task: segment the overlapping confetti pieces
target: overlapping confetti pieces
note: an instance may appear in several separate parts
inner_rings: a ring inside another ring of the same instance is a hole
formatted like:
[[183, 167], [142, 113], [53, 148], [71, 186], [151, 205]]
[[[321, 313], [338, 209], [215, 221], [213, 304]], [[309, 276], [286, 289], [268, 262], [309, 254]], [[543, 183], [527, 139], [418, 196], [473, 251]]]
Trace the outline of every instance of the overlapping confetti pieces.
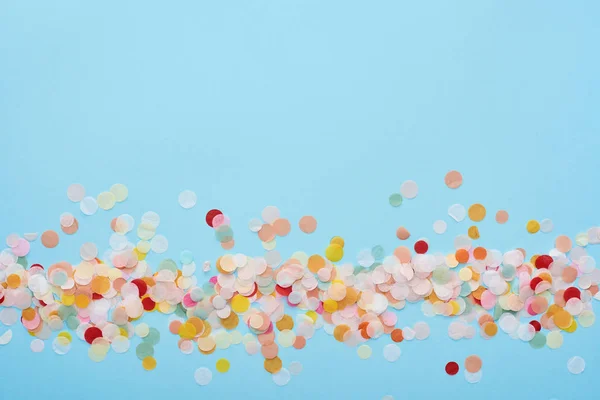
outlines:
[[[145, 313], [154, 312], [171, 315], [168, 328], [182, 354], [209, 354], [240, 344], [250, 356], [260, 355], [263, 367], [276, 385], [283, 386], [304, 369], [297, 360], [287, 364], [281, 357], [281, 348], [303, 349], [319, 329], [332, 336], [333, 340], [355, 348], [360, 360], [374, 357], [370, 341], [388, 337], [382, 357], [392, 364], [401, 358], [401, 342], [426, 340], [431, 334], [429, 325], [421, 320], [411, 326], [398, 325], [398, 312], [408, 303], [420, 302], [424, 316], [442, 315], [450, 318], [447, 334], [452, 340], [468, 340], [477, 336], [489, 341], [502, 332], [534, 349], [562, 347], [565, 336], [595, 323], [592, 300], [599, 298], [600, 271], [585, 246], [600, 243], [600, 226], [574, 236], [558, 235], [550, 252], [528, 256], [523, 248], [503, 252], [473, 244], [481, 236], [475, 224], [454, 239], [454, 250], [446, 254], [430, 252], [428, 240], [422, 238], [396, 248], [388, 256], [381, 245], [359, 251], [355, 261], [343, 261], [347, 254], [344, 238], [334, 235], [322, 251], [312, 254], [298, 251], [285, 258], [276, 249], [276, 241], [291, 234], [292, 224], [275, 206], [268, 206], [247, 225], [261, 242], [265, 254], [257, 256], [227, 252], [214, 261], [215, 274], [211, 274], [211, 261], [204, 261], [202, 278], [196, 272], [195, 255], [189, 250], [181, 251], [177, 260], [167, 257], [153, 267], [145, 260], [148, 253], [164, 254], [169, 250], [169, 239], [158, 233], [161, 217], [151, 210], [142, 215], [137, 226], [133, 216], [124, 213], [111, 220], [109, 248], [101, 255], [97, 245], [88, 241], [80, 246], [80, 262], [74, 265], [62, 260], [46, 266], [31, 262], [31, 243], [39, 237], [37, 233], [7, 235], [6, 248], [0, 252], [0, 322], [9, 327], [19, 323], [34, 337], [29, 346], [33, 353], [45, 351], [45, 342], [51, 340], [51, 349], [60, 356], [69, 353], [74, 336], [88, 344], [88, 358], [101, 363], [109, 352], [126, 353], [133, 347], [143, 369], [151, 371], [159, 367], [154, 347], [162, 340], [159, 330], [142, 321]], [[75, 183], [66, 190], [68, 199], [78, 204], [83, 215], [93, 215], [98, 209], [110, 210], [129, 196], [127, 187], [119, 183], [95, 197], [86, 195], [85, 187]], [[220, 209], [206, 211], [205, 221], [225, 251], [235, 246], [230, 220]], [[468, 356], [462, 364], [452, 360], [439, 367], [453, 377], [463, 368], [466, 382], [475, 383], [482, 379], [483, 362], [478, 355]], [[449, 221], [459, 223], [467, 217], [476, 224], [486, 219], [487, 209], [476, 202], [467, 208], [457, 203], [448, 208]], [[415, 199], [420, 191], [416, 182], [407, 179], [389, 199], [391, 205], [398, 208], [404, 199]], [[72, 235], [78, 231], [79, 220], [67, 211], [58, 218], [62, 233]], [[60, 245], [60, 230], [46, 229], [40, 236], [42, 246], [52, 249]], [[551, 220], [525, 222], [527, 233], [548, 233], [555, 229]], [[186, 190], [179, 194], [178, 203], [185, 211], [197, 206], [197, 194]], [[199, 367], [193, 375], [197, 385], [209, 385], [214, 374], [209, 367]], [[317, 230], [317, 218], [307, 215], [299, 219], [298, 228], [307, 235]], [[453, 190], [463, 186], [463, 175], [452, 170], [443, 178], [447, 187]], [[585, 370], [585, 360], [576, 355], [567, 361], [567, 371], [577, 375]], [[212, 369], [224, 375], [235, 366], [226, 358], [219, 358]], [[433, 223], [433, 232], [444, 235], [449, 222], [440, 218]], [[8, 345], [13, 336], [13, 328], [0, 332], [0, 345]], [[397, 239], [408, 242], [411, 233], [403, 226], [396, 230]], [[499, 209], [495, 217], [497, 224], [508, 223], [508, 212]], [[132, 347], [134, 336], [141, 342]]]

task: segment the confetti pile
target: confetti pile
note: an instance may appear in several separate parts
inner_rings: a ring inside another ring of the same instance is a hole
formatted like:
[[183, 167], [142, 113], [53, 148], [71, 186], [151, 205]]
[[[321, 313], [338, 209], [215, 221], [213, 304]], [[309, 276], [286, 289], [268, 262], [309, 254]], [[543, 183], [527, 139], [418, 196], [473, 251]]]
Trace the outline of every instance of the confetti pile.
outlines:
[[[76, 266], [62, 260], [46, 266], [30, 262], [30, 243], [38, 239], [38, 233], [11, 234], [6, 237], [7, 248], [0, 252], [0, 322], [8, 327], [20, 322], [32, 337], [31, 352], [42, 352], [50, 339], [54, 353], [61, 355], [68, 353], [74, 336], [89, 344], [89, 359], [100, 363], [111, 349], [116, 353], [127, 353], [134, 335], [142, 339], [134, 350], [144, 369], [155, 370], [154, 346], [160, 341], [160, 331], [142, 321], [143, 314], [153, 312], [171, 315], [168, 327], [182, 353], [191, 355], [196, 349], [204, 355], [242, 343], [248, 355], [258, 355], [276, 385], [284, 385], [303, 370], [298, 361], [286, 364], [279, 356], [281, 348], [303, 349], [319, 328], [343, 344], [354, 348], [362, 360], [373, 356], [369, 342], [388, 335], [391, 341], [383, 350], [384, 359], [393, 363], [401, 357], [400, 343], [406, 340], [426, 340], [431, 330], [425, 321], [399, 328], [397, 312], [408, 303], [420, 303], [424, 316], [449, 316], [448, 336], [454, 340], [471, 339], [477, 335], [489, 340], [502, 331], [514, 339], [528, 342], [533, 349], [561, 347], [564, 335], [594, 324], [592, 298], [598, 298], [600, 275], [594, 259], [585, 252], [588, 245], [600, 243], [600, 228], [594, 227], [572, 239], [560, 234], [549, 253], [528, 256], [523, 248], [502, 252], [475, 245], [479, 232], [476, 224], [454, 239], [455, 250], [449, 254], [431, 253], [426, 238], [396, 248], [388, 256], [381, 246], [359, 252], [355, 262], [344, 262], [345, 239], [334, 236], [321, 254], [294, 253], [286, 259], [275, 249], [277, 240], [291, 233], [291, 221], [281, 216], [278, 207], [268, 206], [247, 226], [255, 232], [265, 251], [262, 256], [228, 253], [215, 260], [212, 274], [210, 261], [203, 262], [204, 283], [200, 284], [192, 251], [182, 250], [177, 260], [166, 258], [153, 267], [144, 259], [149, 252], [164, 254], [170, 246], [166, 237], [157, 233], [161, 217], [153, 211], [143, 214], [136, 229], [134, 217], [124, 214], [111, 220], [110, 248], [101, 256], [95, 243], [84, 243], [80, 249], [80, 261]], [[96, 197], [86, 196], [84, 186], [75, 183], [67, 189], [67, 197], [78, 204], [83, 215], [94, 215], [99, 208], [107, 211], [128, 198], [128, 189], [119, 183]], [[225, 251], [235, 246], [230, 219], [218, 209], [206, 212], [206, 222]], [[449, 206], [448, 217], [459, 223], [468, 217], [474, 224], [485, 219], [487, 212], [482, 204]], [[404, 198], [415, 199], [419, 191], [415, 181], [406, 181], [388, 200], [393, 207], [401, 207]], [[465, 380], [474, 384], [482, 378], [482, 360], [475, 354], [463, 361]], [[80, 223], [71, 213], [63, 213], [59, 220], [63, 234], [74, 235]], [[523, 225], [529, 233], [552, 231], [552, 220], [531, 221]], [[188, 189], [177, 197], [182, 209], [195, 208], [198, 196]], [[60, 235], [49, 229], [40, 235], [41, 244], [49, 249], [59, 245]], [[309, 235], [317, 230], [317, 219], [306, 215], [298, 221], [299, 230]], [[452, 170], [445, 176], [444, 183], [453, 190], [464, 184], [462, 174]], [[194, 379], [200, 385], [210, 384], [213, 372], [205, 366], [195, 370]], [[568, 371], [578, 375], [585, 369], [585, 361], [577, 355], [566, 361]], [[455, 360], [439, 366], [439, 371], [455, 376], [461, 368]], [[231, 363], [223, 357], [217, 361], [214, 370], [226, 374]], [[408, 241], [411, 235], [406, 227], [399, 227], [396, 233], [398, 240]], [[439, 220], [433, 223], [433, 232], [444, 234], [448, 222]], [[10, 328], [0, 335], [0, 346], [11, 342], [13, 333]], [[494, 216], [498, 224], [508, 223], [508, 213], [502, 209]]]

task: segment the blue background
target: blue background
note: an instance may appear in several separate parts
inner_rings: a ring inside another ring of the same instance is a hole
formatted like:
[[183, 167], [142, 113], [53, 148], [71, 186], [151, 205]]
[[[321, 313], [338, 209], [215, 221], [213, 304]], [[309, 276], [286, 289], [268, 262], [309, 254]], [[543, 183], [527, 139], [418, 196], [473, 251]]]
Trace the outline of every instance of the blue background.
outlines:
[[[191, 249], [199, 261], [216, 258], [222, 251], [203, 219], [205, 211], [217, 206], [232, 218], [238, 252], [262, 255], [261, 243], [247, 230], [247, 222], [269, 204], [277, 205], [292, 222], [307, 213], [317, 216], [318, 232], [308, 237], [297, 229], [277, 246], [285, 256], [298, 249], [321, 253], [333, 234], [346, 238], [346, 260], [353, 260], [358, 251], [380, 243], [389, 253], [398, 243], [394, 232], [401, 223], [409, 228], [414, 238], [427, 237], [433, 250], [451, 251], [454, 236], [470, 225], [450, 223], [446, 235], [434, 235], [432, 221], [446, 217], [450, 204], [481, 202], [488, 208], [488, 217], [480, 226], [482, 245], [503, 250], [523, 246], [531, 252], [550, 250], [557, 233], [573, 235], [598, 223], [599, 63], [597, 44], [600, 35], [599, 2], [508, 1], [222, 1], [103, 1], [0, 1], [0, 199], [0, 235], [59, 228], [59, 214], [69, 210], [80, 218], [80, 231], [71, 238], [61, 234], [60, 247], [46, 250], [36, 241], [29, 259], [46, 265], [62, 259], [77, 263], [80, 245], [89, 240], [108, 248], [109, 220], [123, 212], [138, 217], [152, 209], [163, 217], [159, 231], [171, 240], [167, 255], [176, 258], [182, 249]], [[283, 350], [283, 362], [302, 361], [305, 370], [285, 387], [276, 387], [263, 369], [260, 355], [249, 357], [240, 345], [208, 356], [180, 354], [175, 337], [167, 333], [167, 317], [155, 314], [145, 320], [165, 333], [156, 350], [158, 369], [144, 372], [132, 349], [123, 356], [111, 352], [103, 363], [95, 364], [87, 357], [87, 346], [76, 340], [68, 356], [53, 354], [50, 341], [42, 354], [32, 354], [25, 329], [15, 325], [13, 342], [0, 348], [0, 399], [57, 399], [194, 398], [379, 399], [387, 393], [397, 398], [592, 399], [600, 366], [598, 343], [600, 324], [567, 336], [561, 350], [535, 350], [502, 334], [491, 340], [451, 341], [447, 335], [448, 318], [423, 318], [418, 308], [410, 307], [399, 314], [400, 327], [425, 319], [433, 328], [427, 342], [403, 342], [400, 361], [387, 364], [380, 351], [390, 338], [375, 341], [373, 358], [362, 362], [355, 352], [320, 331], [303, 351]], [[67, 185], [80, 181], [93, 196], [120, 181], [130, 188], [130, 198], [110, 211], [86, 218], [66, 197]], [[482, 382], [472, 386], [461, 376], [449, 377], [443, 372], [444, 363], [477, 353], [484, 361]], [[215, 360], [224, 355], [232, 361], [231, 370], [203, 388], [194, 384], [193, 371], [202, 365], [214, 369]], [[420, 184], [420, 196], [394, 210], [386, 200], [408, 178]], [[528, 235], [524, 224], [530, 219], [552, 218], [556, 228], [552, 234]], [[179, 191], [190, 188], [198, 193], [198, 206], [186, 212], [176, 203]], [[454, 192], [444, 187], [443, 176], [451, 168], [463, 172], [464, 186]], [[584, 356], [588, 367], [582, 376], [569, 375], [565, 362], [573, 355]], [[493, 223], [494, 212], [502, 207], [510, 211], [510, 222], [503, 226]]]

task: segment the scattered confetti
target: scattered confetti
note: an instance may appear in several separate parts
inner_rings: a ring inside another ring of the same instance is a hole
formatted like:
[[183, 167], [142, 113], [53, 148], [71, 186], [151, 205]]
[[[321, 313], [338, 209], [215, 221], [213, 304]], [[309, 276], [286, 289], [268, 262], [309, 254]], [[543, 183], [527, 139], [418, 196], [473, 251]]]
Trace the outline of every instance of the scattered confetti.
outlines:
[[460, 172], [454, 170], [447, 173], [444, 180], [447, 187], [451, 189], [455, 189], [459, 188], [462, 184], [463, 182], [463, 178]]
[[31, 242], [35, 241], [38, 237], [38, 233], [26, 233], [22, 236], [28, 241]]
[[6, 345], [12, 340], [13, 334], [12, 330], [10, 329], [7, 330], [7, 331], [0, 335], [0, 345]]
[[222, 358], [222, 359], [217, 360], [216, 365], [216, 370], [221, 373], [225, 373], [229, 371], [230, 366], [230, 362], [226, 359]]
[[542, 233], [550, 233], [553, 229], [553, 222], [549, 219], [545, 219], [540, 222], [540, 229]]
[[290, 373], [287, 369], [283, 368], [280, 371], [272, 375], [272, 378], [274, 382], [277, 386], [284, 386], [288, 384], [291, 378], [291, 374]]
[[[332, 342], [354, 347], [360, 359], [370, 359], [373, 351], [368, 341], [389, 335], [391, 342], [383, 347], [383, 359], [395, 363], [401, 356], [399, 342], [427, 340], [432, 333], [428, 324], [421, 321], [400, 328], [398, 312], [408, 303], [418, 303], [425, 316], [441, 315], [453, 318], [448, 325], [448, 336], [454, 340], [472, 339], [477, 335], [488, 341], [503, 333], [515, 340], [527, 342], [532, 349], [561, 349], [565, 335], [591, 326], [596, 322], [591, 300], [598, 298], [600, 278], [594, 258], [587, 254], [586, 246], [600, 243], [600, 227], [593, 227], [572, 237], [558, 234], [550, 251], [531, 255], [519, 248], [503, 252], [474, 244], [480, 234], [476, 224], [454, 238], [454, 249], [447, 253], [432, 252], [428, 238], [415, 239], [386, 253], [380, 244], [359, 251], [355, 262], [343, 263], [345, 240], [336, 235], [317, 255], [298, 251], [287, 257], [276, 248], [276, 240], [291, 234], [291, 223], [276, 206], [268, 206], [247, 225], [260, 238], [263, 252], [256, 257], [228, 251], [215, 260], [212, 274], [210, 260], [203, 263], [204, 276], [197, 277], [194, 253], [178, 249], [175, 257], [148, 262], [150, 253], [163, 254], [169, 250], [169, 241], [160, 231], [160, 216], [152, 210], [143, 214], [137, 225], [134, 217], [124, 213], [111, 220], [108, 241], [82, 243], [78, 249], [80, 260], [73, 264], [63, 261], [45, 265], [31, 263], [34, 235], [8, 234], [5, 241], [8, 247], [0, 252], [0, 322], [8, 327], [20, 323], [34, 338], [30, 344], [31, 352], [43, 352], [46, 340], [51, 340], [53, 352], [62, 356], [70, 351], [73, 339], [82, 341], [92, 362], [102, 362], [110, 351], [117, 353], [135, 352], [144, 370], [156, 369], [155, 347], [160, 341], [160, 331], [141, 320], [146, 312], [169, 315], [168, 328], [182, 354], [202, 353], [207, 355], [241, 344], [249, 355], [258, 357], [276, 385], [284, 386], [304, 368], [297, 360], [284, 367], [281, 349], [294, 352], [309, 346], [310, 340], [320, 328], [333, 337]], [[119, 183], [96, 197], [86, 197], [82, 185], [72, 185], [66, 190], [69, 200], [79, 202], [84, 215], [93, 215], [99, 207], [108, 210], [128, 197], [128, 189]], [[217, 208], [207, 211], [205, 220], [223, 249], [230, 250], [234, 244], [230, 218]], [[486, 210], [481, 204], [473, 204], [468, 211], [458, 203], [448, 207], [449, 216], [459, 223], [467, 217], [478, 223], [485, 218]], [[465, 381], [477, 384], [482, 378], [482, 359], [473, 354], [464, 361]], [[66, 235], [77, 232], [79, 222], [71, 212], [63, 212], [56, 221]], [[551, 219], [526, 223], [528, 232], [551, 232], [554, 228]], [[57, 231], [48, 228], [41, 236], [41, 245], [50, 249], [60, 243]], [[414, 181], [405, 181], [398, 197], [416, 198], [419, 189]], [[318, 225], [312, 216], [303, 216], [298, 223], [303, 233], [313, 233]], [[199, 385], [209, 385], [213, 372], [203, 367], [195, 371], [194, 378]], [[569, 373], [582, 373], [586, 362], [579, 356], [567, 361]], [[454, 170], [444, 179], [449, 188], [458, 188], [463, 178]], [[184, 209], [196, 205], [196, 196], [187, 193], [178, 200]], [[218, 358], [214, 370], [224, 374], [231, 368], [228, 359]], [[448, 229], [445, 220], [435, 221], [433, 231], [441, 235]], [[460, 372], [457, 362], [448, 362], [444, 369], [449, 376]], [[395, 233], [399, 240], [410, 240], [409, 230], [401, 226]], [[0, 344], [7, 345], [14, 334], [10, 328], [0, 335]], [[509, 220], [506, 211], [496, 213], [498, 224]]]
[[585, 362], [583, 358], [578, 356], [573, 356], [575, 357], [570, 358], [567, 363], [567, 368], [570, 373], [575, 375], [580, 374], [585, 370], [585, 366], [586, 366]]
[[449, 216], [453, 218], [456, 222], [460, 222], [464, 220], [465, 219], [467, 215], [467, 211], [465, 207], [463, 205], [459, 204], [454, 204], [449, 207], [448, 212]]
[[442, 234], [446, 232], [447, 226], [446, 222], [442, 220], [436, 220], [433, 225], [433, 229], [436, 234]]
[[505, 224], [508, 220], [509, 219], [509, 215], [507, 211], [501, 210], [497, 212], [496, 215], [495, 219], [497, 223], [501, 224]]
[[486, 210], [484, 206], [480, 204], [477, 203], [470, 206], [468, 210], [468, 215], [471, 220], [475, 222], [479, 222], [483, 220], [485, 218], [486, 214]]
[[179, 194], [178, 201], [180, 206], [185, 209], [189, 209], [193, 208], [196, 204], [197, 200], [197, 196], [196, 193], [190, 190], [184, 190]]
[[93, 215], [97, 212], [98, 206], [98, 204], [95, 198], [89, 196], [83, 198], [80, 203], [80, 209], [83, 214], [89, 216]]
[[299, 223], [299, 227], [302, 232], [309, 234], [313, 233], [316, 230], [317, 226], [317, 222], [315, 218], [311, 216], [304, 216], [300, 219]]
[[457, 374], [459, 371], [459, 365], [455, 362], [448, 362], [445, 367], [445, 370], [447, 374], [452, 376]]
[[32, 352], [37, 353], [39, 353], [43, 351], [45, 347], [45, 342], [39, 339], [34, 339], [30, 344], [30, 348]]
[[402, 203], [403, 199], [401, 194], [397, 193], [395, 193], [389, 196], [389, 202], [392, 207], [399, 207]]
[[396, 235], [398, 239], [403, 240], [407, 240], [410, 236], [410, 234], [408, 230], [404, 227], [399, 227], [396, 232]]
[[402, 183], [400, 190], [400, 194], [405, 198], [410, 199], [414, 199], [418, 194], [418, 188], [417, 183], [411, 180], [409, 180]]
[[534, 220], [531, 220], [527, 222], [526, 229], [530, 234], [534, 234], [538, 232], [540, 229], [540, 224], [538, 221]]
[[50, 230], [43, 232], [41, 236], [41, 241], [45, 248], [53, 248], [57, 246], [59, 242], [59, 238], [58, 234], [54, 231], [53, 230]]
[[212, 378], [212, 373], [208, 368], [202, 367], [196, 370], [194, 374], [194, 378], [197, 384], [201, 386], [205, 386], [209, 384], [211, 382]]
[[389, 344], [384, 347], [383, 351], [383, 355], [385, 359], [389, 362], [393, 362], [397, 361], [400, 357], [401, 353], [400, 347], [399, 347], [395, 344]]
[[84, 186], [80, 184], [71, 184], [67, 189], [67, 196], [70, 201], [75, 202], [80, 202], [84, 199], [86, 191], [85, 190]]
[[366, 345], [362, 345], [358, 347], [357, 352], [358, 356], [362, 359], [366, 359], [370, 358], [372, 354], [372, 350], [370, 346]]
[[474, 373], [479, 372], [482, 367], [482, 360], [476, 355], [470, 355], [472, 356], [468, 356], [465, 360], [465, 369], [467, 372]]

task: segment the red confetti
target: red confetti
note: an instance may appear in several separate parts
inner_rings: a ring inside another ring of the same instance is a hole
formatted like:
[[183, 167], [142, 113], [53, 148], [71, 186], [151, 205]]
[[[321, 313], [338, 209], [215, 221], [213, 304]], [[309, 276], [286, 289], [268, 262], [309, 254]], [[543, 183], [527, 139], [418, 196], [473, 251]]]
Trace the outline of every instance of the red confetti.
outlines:
[[532, 279], [531, 278], [530, 284], [530, 288], [533, 290], [535, 290], [536, 286], [541, 282], [542, 282], [542, 279], [540, 277], [536, 277]]
[[150, 311], [154, 310], [156, 303], [149, 297], [147, 297], [142, 300], [142, 304], [145, 311]]
[[415, 252], [419, 254], [425, 254], [428, 250], [428, 246], [427, 242], [423, 241], [424, 240], [420, 240], [415, 243], [414, 248]]
[[138, 287], [139, 292], [139, 296], [140, 298], [147, 293], [147, 285], [145, 281], [141, 279], [135, 279], [130, 282], [134, 284]]
[[91, 327], [90, 327], [85, 331], [84, 336], [85, 340], [90, 344], [92, 344], [95, 339], [102, 337], [102, 331], [98, 328], [93, 326]]
[[548, 255], [541, 255], [536, 259], [535, 263], [535, 267], [539, 269], [548, 269], [550, 265], [553, 261], [552, 257]]
[[536, 332], [540, 332], [542, 327], [541, 326], [540, 322], [536, 321], [537, 320], [533, 320], [528, 323], [531, 325], [535, 328]]
[[574, 298], [581, 299], [581, 294], [580, 290], [574, 287], [568, 287], [570, 288], [566, 289], [563, 295], [565, 301], [566, 303], [569, 299]]
[[459, 371], [459, 365], [455, 362], [448, 362], [445, 367], [445, 370], [447, 374], [452, 376], [457, 374]]
[[275, 288], [278, 293], [283, 296], [288, 296], [292, 291], [292, 287], [284, 288], [278, 285], [276, 285]]
[[211, 209], [213, 210], [208, 211], [206, 215], [206, 223], [211, 227], [213, 227], [213, 221], [216, 216], [219, 215], [223, 214], [220, 210], [216, 209]]

